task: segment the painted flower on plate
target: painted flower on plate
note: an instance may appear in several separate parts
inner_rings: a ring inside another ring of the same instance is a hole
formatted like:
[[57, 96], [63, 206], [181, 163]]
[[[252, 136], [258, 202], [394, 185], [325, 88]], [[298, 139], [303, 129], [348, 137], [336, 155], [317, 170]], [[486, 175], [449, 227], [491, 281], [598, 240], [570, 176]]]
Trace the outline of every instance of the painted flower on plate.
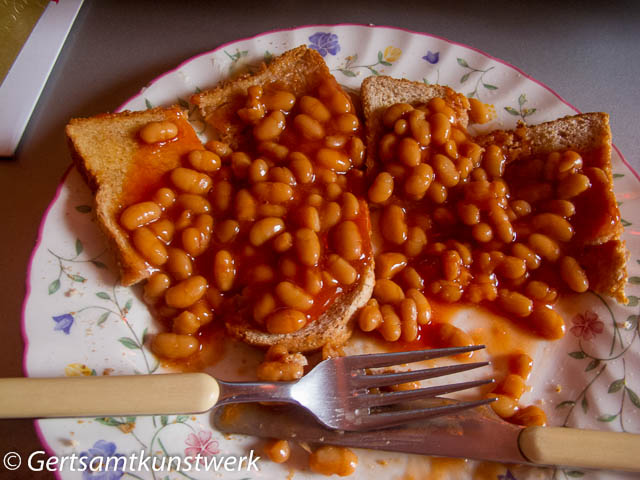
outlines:
[[578, 314], [573, 317], [572, 322], [574, 325], [570, 330], [572, 334], [579, 338], [583, 338], [585, 340], [590, 340], [594, 338], [599, 334], [603, 332], [604, 325], [597, 314], [591, 310], [587, 310], [582, 314]]
[[431, 64], [435, 64], [438, 63], [439, 59], [439, 52], [436, 52], [428, 51], [426, 55], [421, 58], [425, 60]]
[[71, 314], [67, 313], [67, 314], [60, 315], [52, 317], [56, 324], [54, 327], [54, 331], [62, 331], [66, 334], [70, 334], [70, 329], [74, 322], [74, 318]]
[[185, 449], [185, 456], [190, 457], [194, 457], [199, 454], [202, 456], [212, 456], [219, 453], [219, 444], [217, 440], [212, 439], [212, 432], [202, 430], [197, 433], [192, 433], [188, 435], [185, 442], [187, 446]]
[[319, 52], [324, 58], [328, 53], [335, 56], [340, 50], [340, 46], [338, 40], [338, 35], [326, 32], [317, 32], [309, 37], [310, 44], [309, 47]]
[[70, 363], [65, 368], [65, 375], [69, 377], [78, 376], [90, 376], [94, 375], [93, 370], [83, 364], [79, 363]]
[[384, 51], [384, 60], [388, 62], [393, 62], [397, 61], [400, 57], [402, 53], [402, 50], [396, 47], [392, 46], [388, 46]]
[[78, 458], [83, 458], [87, 467], [82, 476], [83, 480], [119, 480], [123, 475], [126, 462], [119, 459], [125, 456], [116, 452], [116, 445], [112, 442], [108, 442], [104, 440], [99, 440], [94, 443], [93, 447], [80, 453]]

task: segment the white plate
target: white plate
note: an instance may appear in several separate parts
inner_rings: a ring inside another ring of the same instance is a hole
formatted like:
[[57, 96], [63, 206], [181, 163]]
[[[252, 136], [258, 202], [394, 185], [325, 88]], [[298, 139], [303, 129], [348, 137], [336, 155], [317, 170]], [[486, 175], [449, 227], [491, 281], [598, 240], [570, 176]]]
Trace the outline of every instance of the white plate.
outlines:
[[[117, 287], [117, 271], [93, 216], [91, 194], [74, 168], [64, 178], [44, 218], [28, 272], [28, 292], [24, 303], [25, 375], [34, 376], [88, 375], [146, 373], [156, 369], [157, 361], [141, 341], [145, 333], [157, 330], [137, 290]], [[554, 92], [517, 69], [478, 50], [437, 37], [393, 28], [350, 25], [326, 26], [322, 25], [274, 32], [227, 44], [189, 60], [155, 80], [120, 108], [133, 110], [185, 102], [194, 91], [207, 88], [240, 69], [255, 68], [262, 61], [303, 43], [318, 49], [340, 83], [357, 89], [365, 76], [383, 74], [445, 85], [494, 105], [499, 116], [482, 129], [513, 128], [519, 119], [535, 124], [577, 112]], [[640, 288], [639, 231], [634, 229], [640, 221], [639, 178], [614, 149], [615, 188], [626, 227], [624, 238], [630, 251], [629, 306], [623, 307], [589, 292], [563, 303], [568, 332], [561, 342], [538, 342], [534, 347], [535, 358], [532, 391], [525, 394], [522, 402], [542, 404], [552, 424], [640, 433], [640, 346], [637, 317]], [[107, 421], [66, 419], [35, 422], [48, 453], [58, 455], [139, 452], [141, 448], [160, 454], [243, 454], [262, 443], [255, 439], [238, 436], [225, 437], [213, 429], [208, 414], [193, 416], [114, 418]], [[430, 462], [426, 457], [359, 451], [359, 465], [353, 478], [423, 478], [431, 468], [434, 477], [443, 470], [463, 479], [480, 467], [491, 479], [549, 478], [555, 472], [514, 467], [492, 466], [461, 462]], [[259, 472], [215, 473], [226, 478], [286, 478], [293, 466], [296, 478], [317, 478], [307, 469], [304, 451], [296, 448], [293, 460], [283, 467], [261, 459]], [[244, 364], [223, 361], [208, 370], [229, 378], [250, 370], [259, 358], [244, 348]], [[205, 478], [194, 472], [155, 474], [127, 470], [126, 478]], [[555, 477], [613, 478], [612, 474], [559, 470]], [[96, 478], [65, 470], [61, 478]], [[119, 478], [119, 471], [103, 479]]]

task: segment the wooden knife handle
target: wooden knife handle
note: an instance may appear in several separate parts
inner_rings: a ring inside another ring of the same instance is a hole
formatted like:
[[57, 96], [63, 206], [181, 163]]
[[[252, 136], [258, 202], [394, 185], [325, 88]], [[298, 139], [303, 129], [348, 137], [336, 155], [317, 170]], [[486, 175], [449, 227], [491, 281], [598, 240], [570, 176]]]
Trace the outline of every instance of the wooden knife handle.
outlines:
[[587, 430], [559, 427], [528, 427], [521, 432], [519, 438], [519, 445], [522, 453], [530, 462], [545, 465], [557, 465], [588, 468], [632, 471], [636, 472], [640, 471], [640, 435], [627, 433]]
[[215, 405], [219, 395], [219, 385], [212, 376], [202, 373], [186, 373], [182, 374], [172, 374], [54, 378], [10, 378], [0, 379], [0, 418], [25, 418], [56, 417], [142, 415], [192, 413], [207, 411]]

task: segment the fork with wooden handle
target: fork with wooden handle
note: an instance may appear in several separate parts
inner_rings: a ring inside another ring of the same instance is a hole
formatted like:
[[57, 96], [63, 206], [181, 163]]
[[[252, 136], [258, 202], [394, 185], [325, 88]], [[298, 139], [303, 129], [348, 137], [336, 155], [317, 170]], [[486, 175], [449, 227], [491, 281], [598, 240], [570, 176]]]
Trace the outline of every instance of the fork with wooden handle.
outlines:
[[464, 347], [383, 354], [361, 355], [328, 359], [320, 363], [300, 380], [293, 382], [224, 382], [204, 373], [191, 373], [147, 375], [56, 378], [18, 378], [0, 379], [0, 418], [106, 416], [172, 414], [204, 412], [224, 404], [254, 402], [281, 402], [295, 404], [306, 409], [321, 423], [328, 428], [349, 431], [387, 427], [422, 418], [450, 413], [490, 403], [493, 399], [465, 402], [401, 412], [375, 413], [373, 408], [460, 391], [489, 383], [494, 380], [482, 380], [388, 393], [369, 393], [370, 389], [407, 382], [428, 379], [486, 366], [487, 362], [469, 363], [397, 373], [368, 374], [366, 370], [466, 353], [483, 348], [483, 346]]

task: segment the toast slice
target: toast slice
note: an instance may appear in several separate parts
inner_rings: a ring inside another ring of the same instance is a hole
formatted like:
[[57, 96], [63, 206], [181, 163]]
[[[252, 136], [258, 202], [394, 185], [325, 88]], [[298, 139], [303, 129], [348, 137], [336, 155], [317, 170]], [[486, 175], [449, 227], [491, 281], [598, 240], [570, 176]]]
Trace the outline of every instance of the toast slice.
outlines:
[[626, 263], [628, 252], [622, 239], [623, 227], [614, 193], [611, 160], [611, 134], [609, 124], [609, 116], [605, 113], [585, 113], [531, 126], [520, 125], [517, 129], [508, 131], [500, 130], [475, 138], [481, 146], [499, 145], [506, 154], [508, 163], [530, 161], [533, 157], [545, 156], [552, 152], [570, 150], [580, 153], [584, 160], [584, 168], [595, 167], [604, 172], [605, 176], [601, 178], [591, 176], [592, 188], [580, 199], [575, 217], [571, 222], [576, 225], [576, 238], [572, 247], [578, 250], [577, 259], [588, 275], [590, 287], [594, 291], [614, 298], [621, 303], [627, 302], [624, 290], [627, 279]]
[[[132, 245], [126, 232], [119, 224], [118, 218], [123, 206], [141, 201], [157, 188], [165, 173], [180, 165], [184, 154], [196, 148], [203, 148], [184, 112], [178, 107], [166, 108], [156, 108], [144, 111], [104, 114], [89, 118], [73, 118], [66, 127], [68, 144], [74, 163], [94, 193], [97, 221], [114, 250], [120, 267], [122, 285], [129, 286], [148, 278], [153, 270]], [[159, 147], [156, 153], [151, 152], [152, 147], [139, 140], [138, 131], [149, 122], [169, 120], [179, 126], [178, 141]]]

